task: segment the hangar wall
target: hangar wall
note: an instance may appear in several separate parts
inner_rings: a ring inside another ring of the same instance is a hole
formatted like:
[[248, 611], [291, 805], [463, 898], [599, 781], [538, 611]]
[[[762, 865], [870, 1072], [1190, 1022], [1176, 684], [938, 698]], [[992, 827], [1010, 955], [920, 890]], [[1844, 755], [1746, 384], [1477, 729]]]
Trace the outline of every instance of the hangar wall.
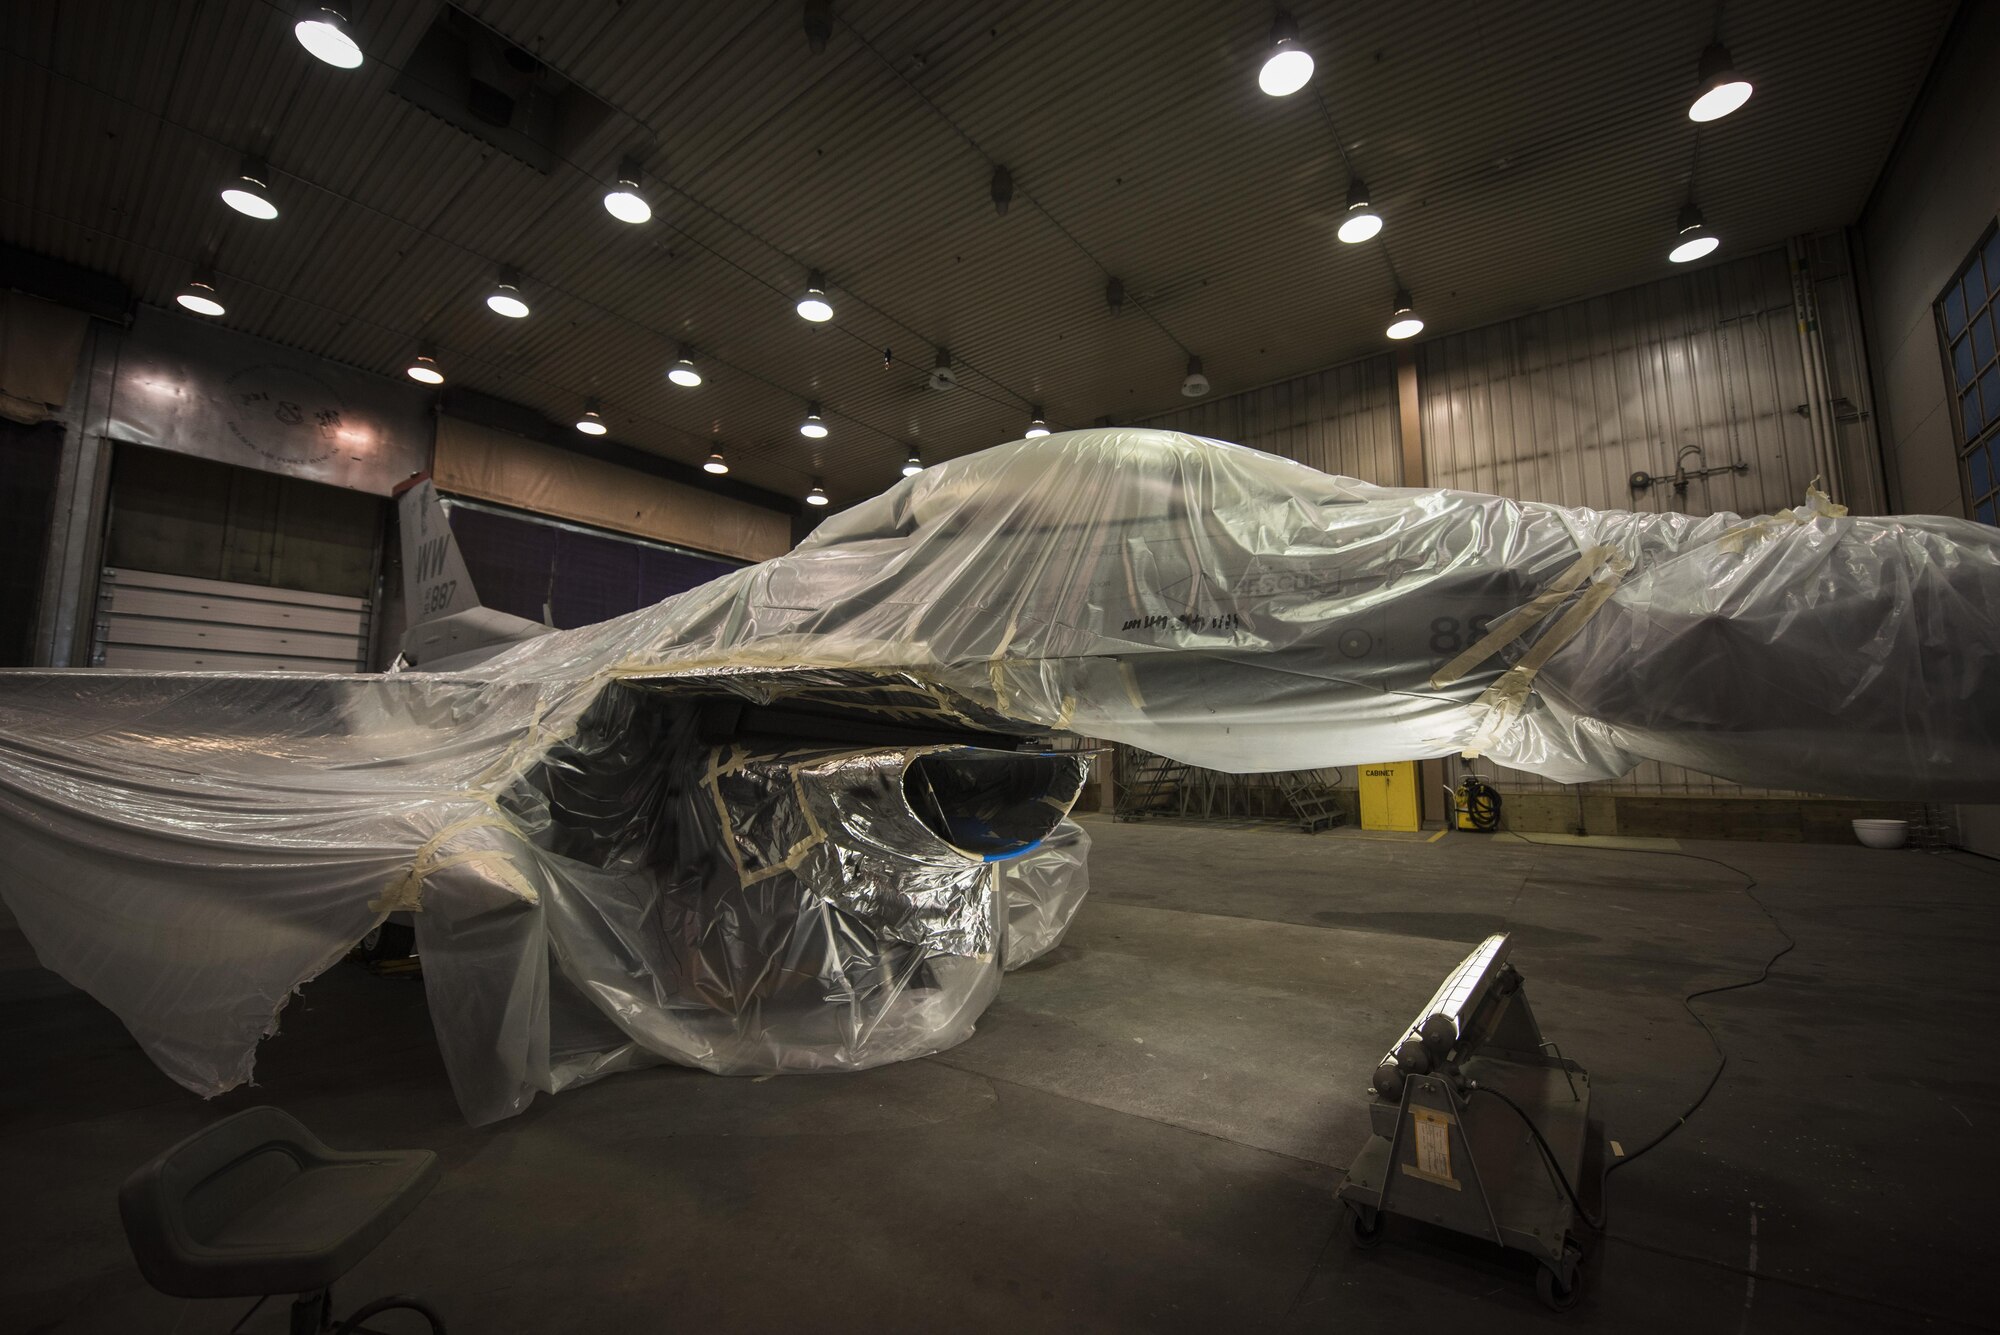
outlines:
[[[1871, 196], [1858, 227], [1867, 281], [1868, 331], [1883, 414], [1883, 442], [1896, 512], [1966, 515], [1949, 378], [1933, 307], [2000, 210], [2000, 82], [1993, 79], [1988, 55], [2000, 42], [2000, 5], [1964, 3]], [[1960, 807], [1960, 831], [1967, 846], [2000, 857], [2000, 806]]]

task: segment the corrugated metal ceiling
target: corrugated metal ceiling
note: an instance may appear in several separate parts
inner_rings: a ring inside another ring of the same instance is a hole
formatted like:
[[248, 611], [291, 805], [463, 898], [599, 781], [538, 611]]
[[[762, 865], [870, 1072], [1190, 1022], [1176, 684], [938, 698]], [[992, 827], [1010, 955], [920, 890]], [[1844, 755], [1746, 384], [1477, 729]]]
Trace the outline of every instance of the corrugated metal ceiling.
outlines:
[[[912, 447], [934, 460], [1017, 437], [1034, 402], [1061, 426], [1173, 408], [1186, 351], [1193, 350], [1220, 395], [1380, 349], [1395, 268], [1437, 335], [1656, 276], [1696, 152], [1684, 102], [1716, 12], [1709, 0], [1633, 6], [1444, 0], [1428, 5], [1294, 4], [1330, 120], [1385, 216], [1384, 247], [1335, 242], [1348, 171], [1313, 95], [1271, 100], [1254, 87], [1271, 12], [1261, 3], [839, 0], [829, 49], [809, 52], [797, 0], [766, 4], [465, 0], [468, 12], [618, 110], [547, 176], [413, 106], [389, 89], [440, 6], [374, 0], [355, 16], [370, 62], [344, 73], [305, 55], [281, 0], [98, 0], [6, 8], [0, 94], [0, 234], [16, 244], [119, 275], [148, 301], [167, 305], [197, 256], [214, 249], [234, 328], [393, 375], [421, 336], [439, 342], [452, 380], [570, 419], [588, 394], [603, 398], [616, 439], [691, 463], [720, 441], [742, 479], [794, 495], [821, 477], [839, 505], [881, 489]], [[1854, 218], [1950, 16], [1951, 0], [1735, 0], [1724, 34], [1758, 92], [1745, 110], [1702, 133], [1695, 188], [1727, 258]], [[284, 216], [261, 224], [228, 212], [214, 192], [246, 149], [270, 157]], [[601, 182], [621, 153], [639, 150], [656, 177], [654, 224], [627, 228], [603, 213]], [[519, 323], [491, 316], [479, 299], [500, 263], [522, 267], [535, 315]], [[790, 309], [808, 264], [828, 272], [838, 313], [832, 326], [807, 326]], [[706, 385], [684, 392], [662, 376], [682, 340], [709, 354]], [[962, 387], [942, 395], [921, 387], [939, 344], [952, 350]], [[1018, 195], [1004, 218], [986, 198], [992, 160], [1011, 167]], [[834, 434], [815, 443], [795, 431], [808, 399], [824, 403]], [[1107, 269], [1132, 297], [1115, 318], [1102, 299]]]

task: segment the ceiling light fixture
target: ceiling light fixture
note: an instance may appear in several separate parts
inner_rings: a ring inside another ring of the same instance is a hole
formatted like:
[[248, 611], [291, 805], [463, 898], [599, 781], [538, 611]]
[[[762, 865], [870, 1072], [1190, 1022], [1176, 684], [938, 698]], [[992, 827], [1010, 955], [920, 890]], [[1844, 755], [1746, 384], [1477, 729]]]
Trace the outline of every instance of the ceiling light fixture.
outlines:
[[703, 384], [703, 379], [692, 358], [692, 349], [684, 346], [677, 360], [667, 373], [668, 379], [674, 384], [691, 388]]
[[902, 475], [907, 478], [917, 475], [923, 471], [924, 466], [920, 458], [916, 453], [912, 453], [907, 459], [902, 468]]
[[1182, 396], [1193, 398], [1200, 397], [1209, 393], [1210, 384], [1203, 371], [1201, 357], [1191, 354], [1188, 360], [1186, 374], [1181, 387]]
[[641, 170], [638, 159], [634, 156], [627, 156], [620, 161], [612, 188], [604, 196], [604, 205], [608, 213], [616, 219], [629, 224], [643, 224], [652, 218], [652, 209], [640, 190]]
[[721, 451], [717, 450], [711, 453], [703, 465], [704, 471], [714, 475], [723, 475], [729, 473], [729, 467]]
[[1345, 215], [1337, 231], [1338, 239], [1344, 243], [1355, 244], [1374, 238], [1382, 230], [1382, 219], [1372, 206], [1366, 184], [1357, 177], [1350, 184]]
[[1700, 123], [1712, 122], [1728, 115], [1742, 107], [1752, 97], [1753, 85], [1736, 72], [1728, 49], [1719, 42], [1712, 42], [1702, 53], [1698, 63], [1698, 90], [1688, 110], [1688, 119]]
[[363, 62], [363, 52], [351, 33], [344, 12], [332, 6], [310, 0], [299, 8], [294, 30], [297, 40], [311, 55], [328, 64], [345, 70], [359, 67]]
[[811, 489], [805, 497], [806, 503], [813, 506], [822, 507], [826, 506], [831, 502], [822, 487], [816, 484]]
[[1314, 67], [1313, 57], [1299, 43], [1297, 24], [1285, 10], [1276, 10], [1271, 33], [1269, 51], [1258, 75], [1259, 86], [1266, 95], [1281, 97], [1296, 93], [1310, 81]]
[[1050, 434], [1050, 430], [1044, 418], [1043, 408], [1039, 405], [1031, 407], [1031, 421], [1025, 433], [1025, 438], [1032, 439], [1046, 436]]
[[816, 55], [824, 52], [832, 32], [832, 17], [830, 0], [806, 0], [804, 8], [804, 29], [807, 36], [810, 51]]
[[222, 201], [238, 213], [259, 220], [271, 220], [278, 216], [279, 210], [270, 197], [269, 186], [270, 174], [268, 165], [260, 159], [246, 156], [240, 166], [238, 176], [225, 184], [220, 193]]
[[490, 309], [503, 316], [515, 319], [524, 318], [529, 315], [530, 309], [520, 293], [520, 273], [514, 268], [501, 268], [496, 284], [485, 299]]
[[1114, 276], [1108, 279], [1105, 294], [1108, 311], [1115, 317], [1121, 314], [1126, 294], [1121, 280]]
[[413, 380], [432, 386], [444, 383], [445, 378], [438, 364], [433, 346], [427, 343], [419, 343], [415, 355], [406, 367], [406, 375]]
[[814, 439], [825, 438], [829, 433], [828, 427], [820, 415], [818, 402], [809, 403], [809, 411], [805, 419], [800, 423], [799, 430], [802, 435]]
[[1700, 211], [1691, 197], [1684, 205], [1679, 215], [1675, 241], [1667, 257], [1673, 263], [1685, 263], [1704, 257], [1719, 247], [1719, 238], [1707, 228]]
[[578, 431], [591, 436], [604, 436], [608, 429], [599, 411], [599, 400], [593, 397], [587, 400], [585, 410], [575, 425]]
[[822, 323], [832, 319], [833, 308], [827, 298], [824, 276], [820, 270], [810, 271], [805, 293], [799, 300], [796, 307], [798, 314], [809, 322]]
[[195, 269], [189, 282], [177, 292], [175, 300], [184, 309], [203, 316], [220, 317], [226, 313], [226, 309], [219, 299], [213, 271], [205, 265]]
[[1413, 300], [1408, 291], [1399, 288], [1395, 296], [1391, 320], [1385, 331], [1387, 337], [1396, 340], [1408, 339], [1421, 332], [1425, 326], [1423, 320], [1415, 311]]

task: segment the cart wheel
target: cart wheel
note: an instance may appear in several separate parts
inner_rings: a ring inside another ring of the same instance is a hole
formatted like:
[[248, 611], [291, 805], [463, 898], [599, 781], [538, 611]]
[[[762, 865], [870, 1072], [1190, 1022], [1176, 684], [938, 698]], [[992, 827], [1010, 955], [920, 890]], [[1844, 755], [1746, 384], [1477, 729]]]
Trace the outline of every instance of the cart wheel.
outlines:
[[1383, 1218], [1378, 1210], [1365, 1207], [1351, 1207], [1351, 1240], [1354, 1246], [1360, 1249], [1372, 1249], [1382, 1242], [1384, 1235]]
[[1566, 1245], [1560, 1266], [1545, 1264], [1537, 1271], [1536, 1284], [1538, 1298], [1553, 1311], [1567, 1311], [1574, 1307], [1580, 1298], [1582, 1286], [1581, 1254], [1579, 1249], [1572, 1244]]

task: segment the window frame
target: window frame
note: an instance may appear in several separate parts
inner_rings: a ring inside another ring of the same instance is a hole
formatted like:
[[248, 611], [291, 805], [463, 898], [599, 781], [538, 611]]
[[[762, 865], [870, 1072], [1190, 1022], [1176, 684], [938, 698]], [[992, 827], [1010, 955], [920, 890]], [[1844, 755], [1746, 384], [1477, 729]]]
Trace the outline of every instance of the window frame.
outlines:
[[[1996, 345], [2000, 345], [2000, 219], [1992, 220], [1932, 303], [1942, 375], [1951, 409], [1954, 447], [1964, 515], [1983, 523], [2000, 526], [2000, 392], [1991, 412], [1984, 407], [1989, 390], [2000, 391], [2000, 346], [1995, 346], [1984, 359], [1977, 354], [1976, 326], [1982, 318]], [[1976, 308], [1965, 312], [1957, 336], [1951, 332], [1946, 303], [1963, 291], [1964, 281], [1978, 266], [1985, 290]], [[1965, 403], [1971, 397], [1981, 404], [1982, 421], [1968, 440]], [[1961, 383], [1956, 346], [1962, 341], [1972, 358], [1971, 375]], [[1986, 486], [1975, 489], [1972, 466], [1976, 459], [1985, 464]]]

